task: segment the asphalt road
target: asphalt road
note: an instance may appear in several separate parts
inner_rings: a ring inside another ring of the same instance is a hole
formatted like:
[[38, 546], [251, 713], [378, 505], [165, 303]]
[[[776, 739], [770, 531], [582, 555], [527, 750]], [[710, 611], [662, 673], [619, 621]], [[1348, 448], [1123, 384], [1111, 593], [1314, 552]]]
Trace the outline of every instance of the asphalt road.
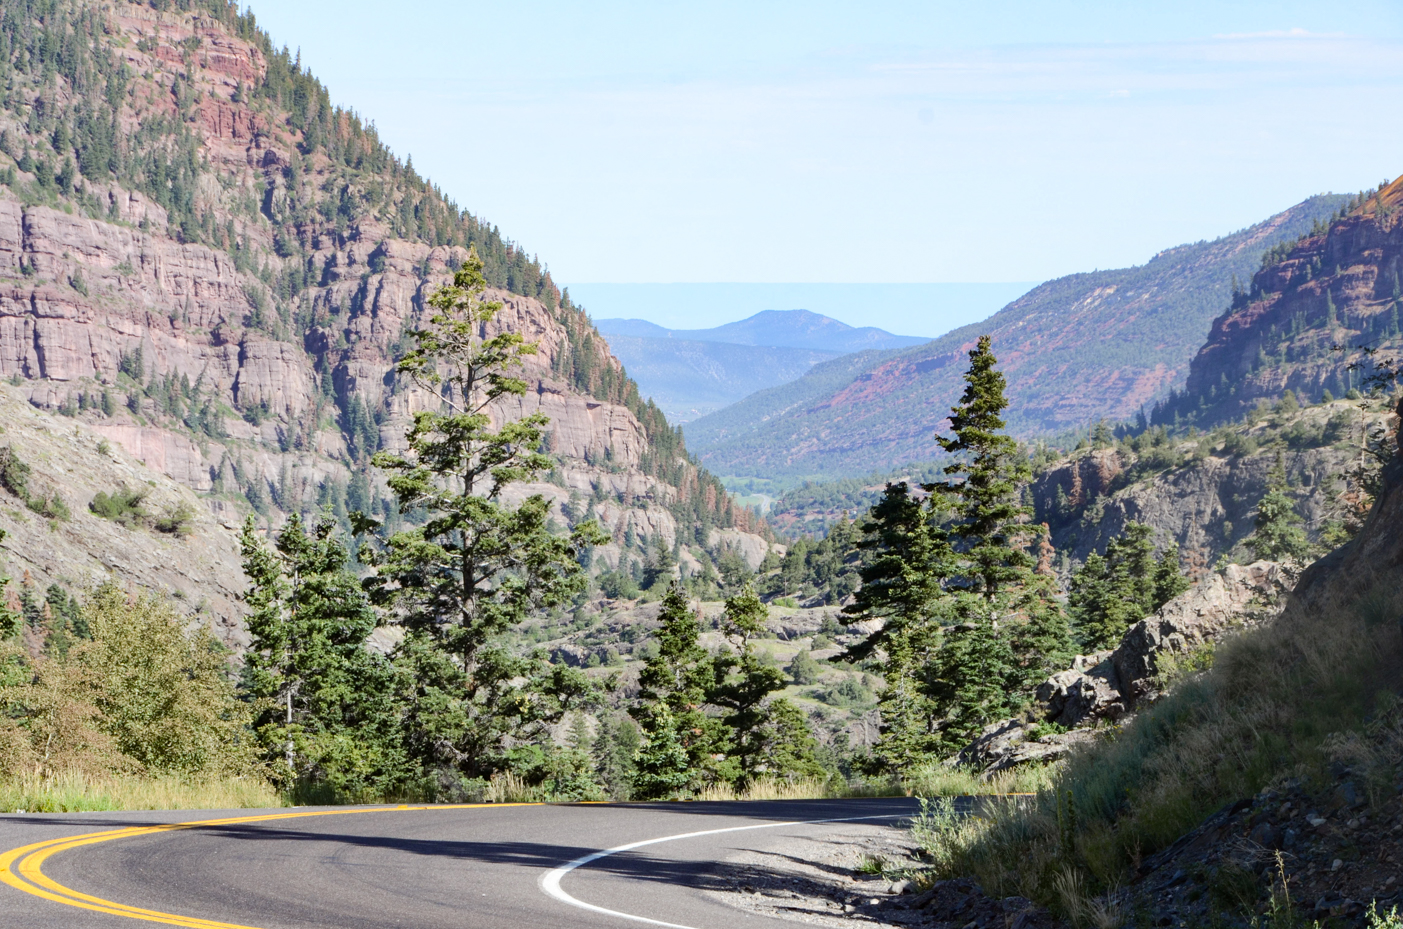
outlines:
[[[795, 925], [735, 910], [705, 894], [709, 889], [733, 886], [727, 858], [743, 850], [764, 850], [787, 836], [840, 833], [846, 829], [896, 821], [917, 811], [913, 799], [829, 801], [319, 809], [160, 813], [0, 815], [0, 927], [7, 929], [78, 929], [154, 924], [223, 929], [232, 926], [274, 929], [411, 927], [415, 929], [602, 927], [665, 925], [703, 929]], [[168, 825], [211, 821], [209, 825], [172, 829]], [[858, 817], [850, 826], [834, 821]]]

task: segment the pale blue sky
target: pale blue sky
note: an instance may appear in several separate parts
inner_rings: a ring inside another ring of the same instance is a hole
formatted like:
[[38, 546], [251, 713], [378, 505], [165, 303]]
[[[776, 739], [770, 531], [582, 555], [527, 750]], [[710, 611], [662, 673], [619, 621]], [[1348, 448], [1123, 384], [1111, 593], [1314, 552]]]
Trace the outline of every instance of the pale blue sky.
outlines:
[[276, 41], [297, 49], [341, 103], [376, 122], [388, 143], [460, 202], [539, 255], [561, 282], [951, 282], [1039, 280], [1075, 271], [1142, 263], [1162, 247], [1231, 232], [1317, 192], [1355, 190], [1403, 172], [1403, 2], [954, 3], [623, 3], [258, 0], [251, 7]]

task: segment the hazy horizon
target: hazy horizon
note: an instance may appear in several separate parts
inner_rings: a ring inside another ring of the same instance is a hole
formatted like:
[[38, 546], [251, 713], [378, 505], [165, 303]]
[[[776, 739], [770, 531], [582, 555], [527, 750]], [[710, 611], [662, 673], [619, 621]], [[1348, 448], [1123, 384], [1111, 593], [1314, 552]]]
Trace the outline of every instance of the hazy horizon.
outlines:
[[672, 329], [705, 329], [744, 319], [764, 310], [809, 310], [856, 327], [874, 326], [897, 335], [936, 338], [951, 330], [986, 318], [1035, 286], [1038, 282], [902, 283], [774, 283], [708, 282], [642, 283], [602, 282], [568, 284], [572, 299], [596, 319], [638, 318]]

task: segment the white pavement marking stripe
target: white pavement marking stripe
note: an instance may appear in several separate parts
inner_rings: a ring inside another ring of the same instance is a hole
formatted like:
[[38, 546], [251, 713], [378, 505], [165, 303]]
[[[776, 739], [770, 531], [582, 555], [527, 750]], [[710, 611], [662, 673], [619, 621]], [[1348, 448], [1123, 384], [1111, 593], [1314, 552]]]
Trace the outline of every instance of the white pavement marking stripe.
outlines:
[[760, 824], [700, 831], [645, 840], [595, 852], [579, 858], [546, 873], [540, 880], [540, 886], [546, 894], [564, 903], [597, 913], [669, 929], [697, 929], [691, 927], [613, 910], [587, 903], [572, 896], [561, 887], [561, 880], [572, 871], [606, 857], [650, 845], [725, 833], [782, 827], [909, 817], [909, 812], [877, 815]]

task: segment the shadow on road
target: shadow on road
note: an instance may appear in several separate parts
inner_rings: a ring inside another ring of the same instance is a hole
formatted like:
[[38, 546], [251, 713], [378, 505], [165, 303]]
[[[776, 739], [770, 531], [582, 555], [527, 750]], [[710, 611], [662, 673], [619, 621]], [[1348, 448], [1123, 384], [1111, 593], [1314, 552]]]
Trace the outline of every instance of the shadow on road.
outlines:
[[[590, 804], [518, 808], [523, 814], [529, 811], [570, 813], [569, 822], [523, 817], [521, 833], [553, 832], [578, 838], [582, 834], [624, 836], [618, 844], [675, 834], [738, 826], [737, 819], [776, 823], [896, 814], [890, 823], [917, 812], [918, 802], [905, 798], [872, 800]], [[548, 870], [602, 849], [598, 846], [528, 840], [490, 841], [424, 839], [383, 834], [394, 821], [382, 820], [379, 815], [365, 819], [366, 834], [343, 830], [317, 830], [314, 826], [339, 825], [346, 820], [326, 818], [196, 827], [190, 831], [214, 838], [243, 842], [331, 844], [450, 861]], [[681, 884], [698, 889], [725, 889], [738, 887], [758, 877], [755, 865], [740, 867], [725, 862], [682, 860], [658, 856], [647, 847], [612, 855], [587, 865], [587, 870], [658, 884]], [[170, 820], [97, 817], [80, 819], [26, 815], [27, 824], [80, 825], [86, 830], [167, 824]], [[640, 827], [623, 830], [613, 826], [630, 818], [641, 818]], [[598, 826], [589, 823], [598, 816]], [[159, 842], [159, 833], [149, 838]], [[309, 828], [296, 827], [304, 821]]]

